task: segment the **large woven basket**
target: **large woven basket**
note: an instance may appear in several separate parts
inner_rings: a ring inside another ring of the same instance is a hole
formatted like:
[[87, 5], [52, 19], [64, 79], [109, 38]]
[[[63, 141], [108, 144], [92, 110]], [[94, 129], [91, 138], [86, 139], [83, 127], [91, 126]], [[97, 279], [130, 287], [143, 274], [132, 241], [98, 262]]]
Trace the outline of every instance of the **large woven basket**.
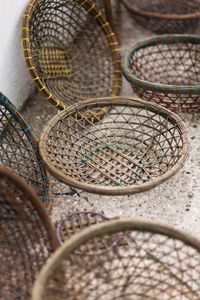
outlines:
[[56, 222], [56, 231], [57, 237], [60, 243], [61, 244], [62, 244], [73, 235], [83, 230], [84, 229], [93, 225], [101, 223], [109, 220], [103, 213], [99, 213], [92, 211], [77, 211], [70, 214], [64, 215], [63, 215], [60, 221]]
[[178, 112], [186, 112], [191, 113], [200, 111], [200, 58], [199, 54], [200, 48], [200, 39], [198, 36], [184, 35], [165, 35], [144, 40], [136, 43], [124, 57], [123, 66], [125, 78], [131, 83], [134, 92], [140, 97], [145, 100], [153, 101], [171, 110]]
[[26, 300], [30, 299], [32, 287], [38, 273], [52, 252], [57, 248], [58, 244], [55, 233], [44, 208], [39, 199], [23, 180], [15, 175], [11, 171], [4, 167], [0, 167], [0, 253], [0, 300], [7, 300], [15, 299]]
[[[82, 100], [91, 98], [115, 95], [119, 95], [121, 88], [122, 81], [121, 70], [121, 60], [120, 51], [116, 37], [108, 21], [103, 17], [103, 13], [96, 8], [96, 5], [88, 0], [70, 0], [66, 1], [58, 0], [54, 1], [46, 0], [31, 0], [24, 15], [23, 30], [23, 44], [24, 52], [28, 68], [33, 79], [39, 91], [56, 107], [62, 110], [69, 104]], [[99, 7], [102, 1], [95, 1]]]
[[127, 9], [131, 16], [140, 24], [146, 28], [153, 31], [157, 33], [193, 33], [196, 29], [199, 24], [200, 14], [200, 1], [198, 0], [148, 0], [121, 0], [121, 1]]
[[[142, 300], [146, 299], [159, 300], [168, 300], [177, 299], [192, 300], [199, 300], [200, 288], [200, 241], [188, 235], [162, 225], [149, 222], [121, 220], [116, 220], [97, 225], [83, 231], [72, 238], [56, 251], [56, 252], [43, 268], [34, 286], [32, 300], [51, 300], [55, 299], [64, 300], [83, 300], [87, 299], [112, 300], [116, 299], [131, 300]], [[98, 240], [99, 249], [98, 254], [96, 248]]]
[[51, 202], [49, 198], [49, 182], [47, 174], [39, 153], [39, 148], [38, 143], [33, 135], [31, 128], [24, 120], [24, 117], [20, 114], [16, 108], [5, 96], [0, 93], [0, 165], [4, 165], [13, 169], [16, 174], [24, 178], [28, 184], [32, 185], [36, 192], [40, 197], [47, 208], [51, 207]]
[[[40, 152], [43, 159], [49, 172], [57, 178], [67, 184], [90, 192], [108, 195], [118, 195], [129, 194], [146, 190], [151, 188], [163, 182], [177, 172], [182, 166], [186, 160], [188, 149], [188, 145], [185, 126], [182, 121], [178, 116], [163, 108], [155, 104], [149, 104], [141, 100], [117, 97], [115, 98], [104, 98], [93, 100], [89, 100], [70, 107], [56, 115], [46, 126], [41, 136], [40, 145]], [[105, 110], [104, 118], [99, 117], [99, 112], [103, 107]]]

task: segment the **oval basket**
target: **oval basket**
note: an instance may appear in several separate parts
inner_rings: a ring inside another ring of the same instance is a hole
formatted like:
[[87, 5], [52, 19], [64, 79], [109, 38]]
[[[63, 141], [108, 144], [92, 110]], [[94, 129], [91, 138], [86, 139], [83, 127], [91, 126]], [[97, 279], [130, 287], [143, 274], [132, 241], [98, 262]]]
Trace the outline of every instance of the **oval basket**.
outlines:
[[29, 185], [30, 183], [40, 197], [47, 208], [51, 208], [51, 201], [49, 195], [49, 180], [43, 163], [40, 156], [39, 151], [39, 146], [33, 134], [30, 126], [26, 122], [23, 117], [16, 108], [4, 95], [0, 93], [0, 164], [13, 169], [16, 174], [24, 178]]
[[[49, 121], [41, 136], [40, 145], [40, 152], [43, 159], [49, 172], [58, 179], [69, 185], [94, 193], [109, 195], [121, 195], [144, 191], [153, 187], [163, 182], [177, 172], [182, 166], [186, 159], [188, 151], [188, 145], [186, 131], [185, 127], [181, 119], [176, 115], [156, 104], [149, 104], [141, 100], [131, 99], [118, 97], [114, 98], [104, 98], [86, 101], [70, 107], [57, 115]], [[103, 119], [98, 113], [103, 107], [106, 111]]]
[[200, 58], [199, 54], [200, 48], [200, 39], [198, 36], [184, 35], [165, 35], [144, 40], [135, 44], [124, 57], [123, 62], [123, 71], [126, 78], [132, 86], [134, 93], [144, 100], [153, 101], [171, 110], [178, 112], [186, 112], [191, 113], [200, 111], [200, 84], [199, 86], [200, 74], [199, 68], [200, 62]]
[[93, 211], [86, 211], [80, 212], [82, 211], [77, 211], [75, 212], [67, 215], [63, 215], [61, 219], [61, 220], [56, 223], [56, 231], [57, 237], [60, 243], [61, 244], [62, 244], [73, 235], [77, 233], [90, 226], [104, 222], [110, 220], [102, 213], [97, 213]]
[[200, 2], [193, 0], [155, 0], [120, 0], [127, 9], [130, 14], [139, 24], [152, 31], [158, 33], [162, 34], [167, 33], [193, 33], [199, 25], [200, 13]]
[[11, 299], [22, 299], [27, 300], [31, 298], [32, 287], [38, 273], [52, 252], [57, 248], [58, 244], [54, 230], [49, 220], [45, 209], [40, 200], [25, 182], [11, 171], [4, 167], [0, 167], [0, 242], [0, 261], [1, 265], [0, 288], [0, 299], [4, 300]]
[[[104, 299], [108, 300], [121, 299], [127, 300], [132, 299], [138, 299], [166, 300], [177, 299], [198, 300], [200, 287], [200, 241], [188, 235], [175, 230], [172, 228], [155, 223], [138, 220], [116, 220], [93, 226], [77, 234], [58, 249], [44, 267], [40, 273], [34, 286], [32, 300], [68, 299], [73, 300], [77, 299], [81, 300], [90, 299]], [[119, 241], [112, 247], [108, 247], [106, 252], [95, 254], [96, 249], [94, 246], [97, 238], [99, 242], [99, 246], [104, 244], [109, 245], [117, 240]], [[82, 256], [78, 256], [76, 252], [82, 250]], [[94, 255], [88, 256], [87, 253], [94, 251]]]
[[[93, 2], [80, 0], [57, 1], [43, 0], [31, 0], [24, 15], [23, 30], [23, 47], [27, 65], [34, 82], [41, 93], [57, 108], [62, 110], [68, 105], [82, 100], [91, 98], [115, 95], [119, 95], [122, 83], [121, 66], [121, 57], [118, 42], [112, 29], [108, 22]], [[97, 5], [100, 5], [102, 1], [97, 1]]]

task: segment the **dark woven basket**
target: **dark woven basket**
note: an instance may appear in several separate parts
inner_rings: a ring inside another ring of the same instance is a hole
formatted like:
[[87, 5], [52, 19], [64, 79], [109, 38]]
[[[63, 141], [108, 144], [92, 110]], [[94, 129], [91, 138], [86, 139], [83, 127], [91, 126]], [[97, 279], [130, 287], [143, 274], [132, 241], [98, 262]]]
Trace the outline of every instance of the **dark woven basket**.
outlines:
[[[121, 88], [122, 81], [121, 70], [121, 60], [120, 51], [117, 40], [113, 31], [107, 20], [103, 16], [102, 12], [96, 9], [96, 5], [88, 0], [58, 0], [54, 1], [48, 0], [31, 0], [24, 15], [23, 30], [23, 44], [24, 52], [28, 68], [35, 83], [40, 92], [56, 107], [62, 110], [68, 105], [86, 99], [111, 95], [119, 95]], [[97, 6], [101, 4], [102, 1], [97, 1]]]
[[[146, 299], [155, 300], [169, 300], [176, 299], [199, 300], [200, 290], [200, 241], [184, 233], [177, 231], [172, 228], [151, 222], [116, 220], [93, 226], [76, 235], [68, 241], [60, 248], [56, 252], [43, 268], [34, 286], [32, 300], [50, 300], [54, 299], [83, 300], [87, 299], [112, 300], [116, 299], [131, 300], [142, 300]], [[107, 251], [99, 252], [96, 256], [96, 242], [97, 238], [99, 242], [99, 246], [104, 245], [108, 246], [115, 243], [112, 247], [107, 247]], [[82, 251], [82, 255], [76, 255], [77, 251]]]
[[4, 165], [13, 169], [16, 174], [24, 178], [26, 182], [32, 185], [36, 192], [41, 198], [46, 207], [50, 208], [51, 204], [49, 196], [49, 180], [43, 163], [40, 156], [38, 143], [32, 133], [31, 128], [24, 120], [24, 117], [20, 114], [16, 108], [5, 96], [0, 93], [0, 165]]
[[56, 229], [57, 237], [60, 243], [62, 244], [73, 235], [92, 225], [101, 223], [106, 221], [109, 220], [103, 213], [98, 213], [94, 212], [84, 211], [82, 212], [78, 211], [67, 215], [63, 215], [60, 221], [56, 223]]
[[32, 287], [38, 273], [52, 252], [57, 248], [58, 244], [55, 233], [44, 208], [39, 199], [25, 183], [22, 179], [11, 173], [11, 171], [4, 167], [0, 167], [0, 253], [0, 300], [9, 300], [13, 299], [27, 300], [31, 298], [31, 293]]
[[134, 92], [140, 97], [145, 100], [153, 101], [171, 110], [178, 112], [186, 112], [191, 113], [200, 111], [200, 58], [199, 54], [200, 48], [200, 38], [196, 36], [184, 35], [167, 35], [148, 39], [137, 43], [133, 46], [129, 53], [124, 56], [123, 67], [124, 74], [126, 78], [131, 84]]
[[[50, 173], [60, 180], [69, 185], [94, 193], [109, 195], [121, 195], [144, 191], [153, 187], [163, 182], [177, 172], [182, 166], [186, 160], [188, 149], [186, 130], [182, 120], [176, 115], [156, 104], [149, 104], [141, 100], [131, 99], [118, 97], [114, 98], [104, 98], [93, 100], [89, 100], [70, 107], [57, 115], [47, 124], [41, 136], [40, 145], [40, 152]], [[99, 117], [98, 112], [103, 108], [106, 110], [104, 118]]]
[[200, 14], [200, 1], [198, 0], [148, 0], [121, 0], [121, 1], [127, 9], [131, 16], [141, 25], [148, 29], [153, 31], [157, 33], [193, 33], [196, 29], [199, 24]]

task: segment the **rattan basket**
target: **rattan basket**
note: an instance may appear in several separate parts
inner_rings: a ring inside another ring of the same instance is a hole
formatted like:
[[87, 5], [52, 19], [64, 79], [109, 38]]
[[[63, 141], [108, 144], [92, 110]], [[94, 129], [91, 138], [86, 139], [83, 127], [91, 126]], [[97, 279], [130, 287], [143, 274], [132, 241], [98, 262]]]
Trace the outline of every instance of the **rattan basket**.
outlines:
[[[186, 300], [199, 300], [200, 288], [200, 241], [184, 233], [177, 231], [172, 228], [155, 223], [138, 220], [133, 221], [123, 220], [116, 220], [93, 226], [76, 235], [59, 248], [43, 268], [34, 286], [32, 300], [53, 300], [51, 299], [86, 300], [102, 299], [111, 300], [117, 299], [130, 300], [142, 300], [146, 299], [159, 300], [185, 299]], [[97, 239], [102, 251], [96, 254], [96, 243]], [[82, 253], [77, 256], [77, 251]]]
[[[28, 68], [35, 84], [40, 92], [57, 108], [63, 110], [68, 104], [72, 104], [81, 100], [97, 97], [119, 95], [122, 83], [120, 51], [117, 40], [113, 31], [107, 20], [105, 20], [101, 11], [97, 10], [96, 5], [88, 0], [72, 0], [64, 1], [58, 0], [54, 1], [46, 0], [31, 0], [25, 12], [23, 26], [23, 44], [24, 52]], [[96, 1], [98, 6], [103, 1]]]
[[[43, 159], [49, 172], [58, 179], [69, 185], [94, 193], [109, 195], [121, 195], [144, 191], [153, 187], [163, 182], [177, 172], [182, 166], [186, 159], [188, 150], [188, 145], [186, 131], [185, 127], [181, 119], [176, 115], [156, 104], [150, 104], [141, 100], [116, 97], [114, 98], [104, 98], [86, 101], [70, 107], [57, 115], [49, 121], [41, 136], [40, 145], [40, 152]], [[104, 118], [99, 117], [98, 112], [104, 107], [106, 110]]]
[[51, 204], [49, 193], [49, 180], [43, 163], [40, 156], [38, 143], [33, 135], [31, 128], [24, 120], [24, 117], [20, 114], [16, 108], [5, 96], [0, 93], [0, 165], [4, 165], [13, 169], [16, 174], [24, 178], [26, 182], [32, 185], [38, 195], [39, 195], [46, 207], [50, 208]]
[[61, 244], [62, 244], [73, 235], [92, 225], [101, 223], [110, 220], [102, 213], [97, 213], [93, 211], [77, 211], [75, 212], [67, 215], [63, 215], [61, 219], [61, 220], [56, 223], [56, 229], [57, 237], [60, 243]]
[[196, 36], [186, 35], [165, 35], [152, 38], [136, 43], [124, 57], [123, 64], [123, 69], [125, 77], [131, 84], [134, 92], [140, 97], [145, 100], [153, 101], [171, 110], [178, 112], [186, 112], [191, 113], [200, 111], [200, 58], [199, 54], [200, 48], [200, 38]]
[[44, 208], [40, 200], [25, 182], [20, 178], [15, 175], [11, 171], [4, 167], [0, 167], [0, 254], [0, 300], [14, 299], [27, 300], [31, 298], [31, 292], [36, 276], [52, 252], [57, 248], [58, 244], [55, 233]]
[[127, 9], [131, 16], [141, 25], [148, 29], [153, 31], [157, 33], [193, 33], [199, 25], [200, 13], [200, 1], [198, 0], [148, 0], [121, 0], [121, 1]]

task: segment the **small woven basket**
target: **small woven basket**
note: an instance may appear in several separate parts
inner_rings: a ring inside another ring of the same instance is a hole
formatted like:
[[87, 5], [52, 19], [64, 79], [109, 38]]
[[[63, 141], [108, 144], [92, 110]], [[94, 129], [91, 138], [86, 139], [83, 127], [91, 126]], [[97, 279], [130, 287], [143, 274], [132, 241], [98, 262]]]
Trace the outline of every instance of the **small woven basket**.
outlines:
[[200, 110], [200, 55], [200, 38], [196, 36], [186, 35], [167, 35], [148, 39], [137, 43], [133, 46], [129, 53], [124, 56], [123, 65], [124, 74], [127, 80], [131, 83], [134, 93], [144, 100], [153, 101], [171, 110], [178, 112], [198, 113]]
[[20, 114], [16, 108], [5, 96], [0, 93], [0, 164], [13, 169], [16, 174], [24, 178], [28, 184], [31, 184], [37, 193], [43, 201], [44, 205], [48, 208], [52, 207], [51, 206], [51, 202], [49, 196], [49, 180], [43, 163], [40, 156], [38, 143], [32, 133], [31, 128], [24, 120], [24, 117]]
[[[150, 104], [141, 100], [131, 99], [117, 97], [115, 98], [104, 98], [93, 100], [89, 100], [70, 107], [57, 115], [49, 121], [41, 136], [40, 145], [40, 152], [43, 159], [49, 172], [58, 179], [71, 186], [95, 193], [107, 195], [121, 195], [144, 191], [153, 187], [163, 182], [177, 172], [182, 166], [186, 160], [188, 149], [186, 130], [182, 120], [176, 115], [156, 104]], [[99, 112], [103, 107], [105, 110], [104, 118], [99, 117]]]
[[[43, 268], [34, 286], [32, 300], [48, 300], [57, 299], [62, 300], [66, 299], [70, 300], [101, 299], [111, 300], [118, 299], [128, 300], [133, 299], [141, 300], [145, 299], [160, 300], [184, 299], [191, 300], [199, 300], [200, 288], [200, 241], [188, 235], [162, 225], [149, 222], [120, 220], [111, 221], [91, 227], [76, 235], [68, 241], [60, 248], [56, 252]], [[99, 247], [106, 247], [103, 252], [96, 253], [96, 239], [99, 243]], [[77, 256], [77, 251], [83, 253]]]
[[127, 9], [131, 16], [141, 25], [148, 29], [160, 34], [169, 33], [193, 33], [199, 25], [200, 13], [200, 1], [198, 0], [148, 0], [121, 0], [121, 1]]
[[[25, 12], [23, 26], [23, 47], [27, 65], [34, 82], [41, 93], [57, 108], [62, 110], [68, 105], [86, 99], [110, 95], [119, 95], [122, 83], [121, 64], [121, 57], [118, 42], [110, 25], [101, 12], [96, 8], [101, 6], [105, 1], [96, 1], [97, 7], [94, 2], [79, 0], [57, 1], [45, 0], [31, 0]], [[106, 7], [110, 7], [109, 2]]]
[[0, 300], [16, 299], [27, 300], [31, 298], [31, 292], [36, 276], [52, 252], [57, 248], [58, 244], [55, 233], [44, 208], [40, 200], [25, 182], [20, 178], [15, 175], [11, 171], [4, 167], [0, 167], [0, 254], [0, 260], [1, 264], [0, 271]]
[[106, 221], [109, 220], [103, 213], [98, 213], [94, 212], [84, 211], [82, 212], [78, 211], [68, 215], [64, 215], [59, 222], [56, 223], [56, 229], [57, 237], [60, 243], [61, 244], [62, 244], [73, 235], [92, 225], [101, 223]]

